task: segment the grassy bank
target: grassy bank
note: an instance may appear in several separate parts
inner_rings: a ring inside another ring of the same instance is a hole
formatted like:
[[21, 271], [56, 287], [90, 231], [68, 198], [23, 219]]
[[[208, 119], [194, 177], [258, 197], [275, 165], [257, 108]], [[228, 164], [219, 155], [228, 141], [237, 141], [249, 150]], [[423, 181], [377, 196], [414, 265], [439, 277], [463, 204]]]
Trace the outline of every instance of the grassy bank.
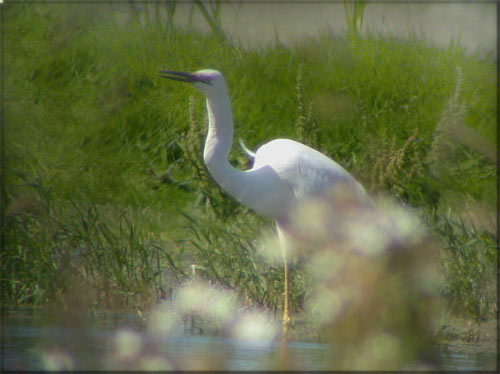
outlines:
[[[2, 302], [7, 305], [26, 304], [79, 303], [140, 308], [170, 294], [190, 273], [190, 264], [202, 266], [206, 277], [235, 291], [247, 302], [275, 309], [281, 307], [282, 279], [280, 262], [270, 262], [259, 254], [264, 232], [272, 232], [272, 223], [237, 205], [208, 179], [200, 162], [204, 112], [203, 99], [189, 87], [165, 82], [156, 75], [162, 69], [189, 71], [210, 67], [224, 72], [230, 88], [237, 136], [252, 149], [272, 138], [285, 137], [306, 141], [331, 156], [358, 178], [373, 195], [388, 194], [417, 209], [437, 239], [445, 278], [443, 292], [454, 312], [480, 319], [494, 312], [496, 289], [496, 115], [496, 65], [490, 56], [467, 55], [457, 44], [443, 50], [421, 39], [400, 40], [373, 35], [345, 38], [327, 34], [292, 47], [273, 45], [247, 50], [216, 35], [206, 35], [166, 23], [120, 22], [104, 5], [30, 5], [8, 4], [4, 6], [4, 128], [2, 182]], [[295, 313], [301, 310], [309, 296], [309, 274], [297, 262], [292, 287]], [[237, 145], [229, 154], [233, 164], [243, 169], [248, 163]]]

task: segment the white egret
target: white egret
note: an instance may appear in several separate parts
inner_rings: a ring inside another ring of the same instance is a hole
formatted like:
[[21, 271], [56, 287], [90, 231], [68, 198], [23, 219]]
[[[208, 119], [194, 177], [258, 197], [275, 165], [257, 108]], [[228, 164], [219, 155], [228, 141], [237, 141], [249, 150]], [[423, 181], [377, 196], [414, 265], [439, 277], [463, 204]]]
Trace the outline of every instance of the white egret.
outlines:
[[348, 186], [360, 202], [369, 200], [361, 185], [341, 166], [323, 154], [305, 145], [289, 139], [276, 139], [265, 144], [256, 151], [253, 166], [250, 170], [242, 171], [235, 168], [227, 161], [233, 138], [233, 121], [229, 95], [224, 77], [219, 71], [207, 69], [191, 73], [172, 71], [160, 71], [162, 77], [192, 84], [205, 95], [208, 115], [208, 131], [204, 149], [204, 160], [209, 171], [217, 183], [227, 192], [244, 205], [263, 215], [275, 220], [280, 241], [284, 263], [285, 293], [283, 324], [285, 335], [290, 319], [289, 284], [287, 249], [293, 236], [289, 229], [289, 224], [295, 209], [310, 198], [322, 196], [337, 185]]

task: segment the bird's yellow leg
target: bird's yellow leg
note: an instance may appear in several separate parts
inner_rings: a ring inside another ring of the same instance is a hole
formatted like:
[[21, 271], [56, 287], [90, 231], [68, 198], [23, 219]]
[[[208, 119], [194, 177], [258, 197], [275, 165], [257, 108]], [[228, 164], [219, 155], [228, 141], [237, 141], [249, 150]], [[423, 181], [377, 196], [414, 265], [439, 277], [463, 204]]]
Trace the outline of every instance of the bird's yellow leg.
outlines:
[[283, 331], [283, 340], [286, 340], [287, 335], [289, 327], [291, 323], [290, 312], [290, 279], [288, 263], [287, 258], [287, 248], [290, 243], [286, 235], [278, 225], [277, 229], [280, 242], [284, 268], [284, 294], [283, 317], [282, 327]]
[[291, 322], [290, 313], [290, 307], [289, 288], [290, 284], [289, 271], [287, 260], [283, 249], [282, 248], [283, 253], [284, 267], [284, 304], [283, 327], [283, 336], [285, 339], [288, 332], [288, 328]]

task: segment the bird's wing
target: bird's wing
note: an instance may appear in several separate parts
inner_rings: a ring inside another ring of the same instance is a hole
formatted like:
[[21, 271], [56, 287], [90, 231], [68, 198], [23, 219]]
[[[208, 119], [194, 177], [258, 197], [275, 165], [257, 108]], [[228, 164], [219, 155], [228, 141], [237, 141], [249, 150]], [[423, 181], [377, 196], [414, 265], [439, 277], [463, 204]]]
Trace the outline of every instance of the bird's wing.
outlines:
[[363, 189], [347, 171], [341, 166], [323, 154], [309, 147], [297, 142], [286, 139], [280, 139], [269, 142], [257, 150], [254, 168], [266, 165], [270, 165], [274, 169], [281, 179], [287, 183], [293, 189], [296, 199], [299, 204], [308, 198], [316, 196], [321, 196], [329, 190], [337, 186], [343, 185], [353, 189], [361, 195], [366, 195]]
[[338, 164], [322, 155], [317, 152], [304, 152], [298, 155], [294, 168], [290, 168], [288, 175], [292, 177], [294, 191], [299, 202], [301, 203], [306, 199], [312, 197], [321, 196], [328, 190], [340, 185], [357, 184], [354, 178]]

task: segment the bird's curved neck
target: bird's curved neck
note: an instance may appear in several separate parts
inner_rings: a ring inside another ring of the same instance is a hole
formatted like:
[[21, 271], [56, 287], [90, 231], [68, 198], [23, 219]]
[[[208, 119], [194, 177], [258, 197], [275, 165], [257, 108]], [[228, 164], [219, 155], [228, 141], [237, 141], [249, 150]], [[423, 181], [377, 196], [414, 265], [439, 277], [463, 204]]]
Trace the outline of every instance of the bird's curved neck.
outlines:
[[228, 163], [227, 157], [232, 144], [233, 136], [233, 123], [231, 107], [229, 96], [226, 92], [221, 94], [207, 97], [208, 127], [208, 132], [205, 145], [204, 154], [204, 158], [210, 171], [213, 168], [224, 163]]
[[233, 136], [233, 124], [231, 106], [229, 96], [226, 91], [217, 95], [207, 96], [208, 130], [204, 151], [204, 159], [209, 171], [219, 185], [233, 196], [239, 187], [239, 181], [241, 177], [240, 171], [231, 166], [228, 160], [228, 154], [232, 144]]
[[271, 167], [262, 167], [245, 171], [238, 170], [230, 164], [227, 157], [232, 144], [233, 136], [233, 122], [229, 97], [225, 91], [222, 95], [214, 96], [207, 96], [207, 107], [209, 123], [207, 136], [204, 151], [204, 159], [210, 173], [217, 183], [229, 194], [246, 206], [264, 215], [274, 219], [280, 219], [285, 216], [288, 200], [292, 199], [288, 185], [283, 184], [276, 172]]

